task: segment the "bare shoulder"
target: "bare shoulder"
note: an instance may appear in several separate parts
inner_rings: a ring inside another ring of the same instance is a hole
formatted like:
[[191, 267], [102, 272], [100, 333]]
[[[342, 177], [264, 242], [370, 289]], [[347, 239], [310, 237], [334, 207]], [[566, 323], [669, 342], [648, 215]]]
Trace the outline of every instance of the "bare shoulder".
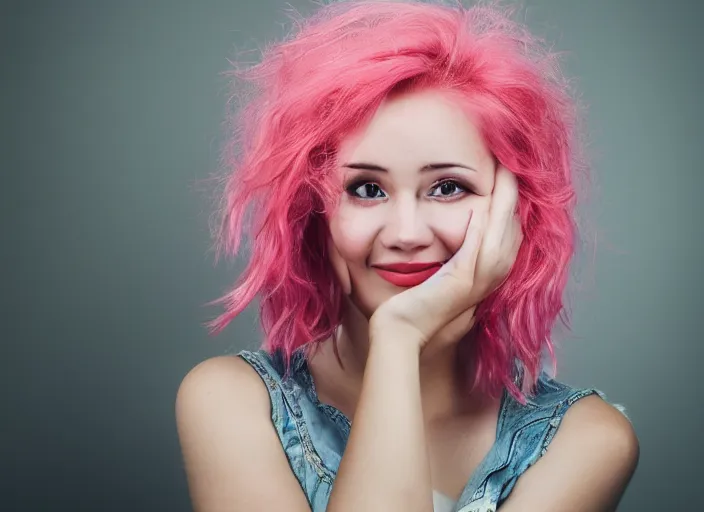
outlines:
[[[271, 403], [266, 387], [257, 373], [247, 362], [236, 356], [223, 356], [206, 360], [195, 367], [184, 377], [176, 397], [176, 420], [193, 507], [195, 511], [210, 512], [225, 510], [263, 510], [282, 508], [298, 511], [310, 510], [299, 485], [292, 472], [271, 419]], [[271, 485], [275, 482], [277, 493], [271, 493]]]
[[199, 421], [211, 408], [220, 409], [224, 406], [236, 409], [246, 405], [248, 413], [261, 414], [269, 409], [269, 398], [264, 384], [251, 366], [239, 357], [233, 356], [221, 356], [205, 360], [190, 370], [181, 383], [178, 392], [176, 402], [176, 412], [179, 425], [183, 422], [192, 423]]
[[585, 458], [589, 456], [598, 458], [610, 466], [612, 476], [625, 480], [629, 480], [637, 465], [640, 452], [638, 439], [632, 424], [621, 411], [596, 395], [591, 395], [580, 400], [570, 407], [566, 414], [555, 438], [555, 451], [570, 448], [578, 451], [581, 457]]
[[622, 456], [637, 456], [639, 447], [636, 434], [631, 423], [622, 412], [612, 405], [602, 399], [597, 395], [591, 395], [577, 401], [566, 413], [563, 422], [563, 437], [576, 438], [615, 450]]
[[579, 400], [568, 409], [554, 438], [550, 444], [547, 453], [522, 475], [501, 511], [507, 512], [534, 508], [546, 511], [571, 510], [575, 512], [599, 512], [615, 510], [637, 466], [640, 452], [638, 439], [631, 423], [622, 412], [596, 395], [591, 395]]

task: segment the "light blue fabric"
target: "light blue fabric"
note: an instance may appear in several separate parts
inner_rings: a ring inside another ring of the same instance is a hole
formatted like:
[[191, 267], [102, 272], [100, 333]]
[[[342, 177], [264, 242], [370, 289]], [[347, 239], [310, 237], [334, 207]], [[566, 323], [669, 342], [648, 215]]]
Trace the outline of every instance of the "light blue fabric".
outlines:
[[[272, 357], [263, 351], [243, 351], [238, 354], [256, 370], [266, 385], [271, 399], [272, 420], [292, 469], [308, 500], [313, 512], [325, 511], [332, 487], [350, 432], [350, 422], [339, 410], [319, 401], [303, 352], [296, 352], [291, 362], [289, 374], [284, 377], [283, 360], [276, 356]], [[596, 389], [575, 389], [552, 379], [544, 372], [539, 379], [536, 393], [525, 405], [521, 405], [506, 392], [503, 393], [497, 427], [497, 436], [494, 445], [470, 478], [454, 508], [454, 512], [493, 512], [509, 495], [519, 476], [544, 454], [568, 408], [579, 399], [592, 394], [605, 395]]]

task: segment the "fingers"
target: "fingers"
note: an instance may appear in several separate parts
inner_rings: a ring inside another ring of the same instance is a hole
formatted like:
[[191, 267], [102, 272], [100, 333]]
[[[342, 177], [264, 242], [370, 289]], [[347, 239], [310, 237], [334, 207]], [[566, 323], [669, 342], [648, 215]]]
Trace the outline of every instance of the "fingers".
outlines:
[[478, 254], [482, 239], [483, 231], [479, 225], [479, 216], [475, 216], [471, 210], [463, 243], [459, 250], [453, 256], [448, 263], [450, 267], [456, 269], [462, 278], [467, 280], [468, 284], [472, 282]]
[[[478, 217], [471, 214], [462, 246], [440, 270], [420, 285], [397, 296], [395, 298], [406, 296], [416, 297], [405, 306], [402, 316], [404, 320], [415, 326], [417, 331], [426, 341], [436, 334], [438, 330], [473, 306], [470, 302], [475, 267], [483, 230], [478, 225]], [[469, 315], [456, 323], [455, 328], [461, 329], [463, 325], [472, 320], [473, 316]]]
[[492, 194], [486, 229], [478, 258], [479, 273], [476, 277], [473, 292], [473, 300], [480, 300], [484, 298], [506, 280], [515, 261], [523, 237], [519, 218], [516, 213], [519, 199], [517, 178], [508, 169], [499, 164], [495, 179], [495, 185]]
[[515, 214], [510, 217], [509, 223], [506, 229], [504, 239], [497, 260], [496, 270], [497, 274], [497, 279], [494, 289], [496, 289], [506, 281], [515, 262], [523, 239], [523, 235], [520, 220]]
[[512, 220], [512, 226], [513, 228], [511, 234], [512, 250], [513, 259], [514, 261], [520, 248], [521, 244], [523, 240], [523, 232], [519, 217], [515, 214]]
[[500, 248], [503, 240], [508, 231], [516, 210], [518, 202], [518, 187], [516, 177], [507, 169], [503, 165], [499, 164], [496, 174], [494, 188], [491, 201], [486, 231], [483, 244], [486, 250], [489, 254], [496, 255]]
[[425, 290], [442, 289], [442, 293], [430, 304], [425, 304], [423, 308], [434, 311], [433, 315], [445, 314], [446, 310], [452, 311], [451, 318], [453, 318], [465, 308], [460, 305], [458, 311], [453, 310], [458, 307], [456, 303], [458, 298], [470, 293], [474, 279], [474, 273], [482, 235], [482, 230], [478, 225], [478, 217], [471, 212], [463, 243], [459, 249], [441, 269], [418, 287]]

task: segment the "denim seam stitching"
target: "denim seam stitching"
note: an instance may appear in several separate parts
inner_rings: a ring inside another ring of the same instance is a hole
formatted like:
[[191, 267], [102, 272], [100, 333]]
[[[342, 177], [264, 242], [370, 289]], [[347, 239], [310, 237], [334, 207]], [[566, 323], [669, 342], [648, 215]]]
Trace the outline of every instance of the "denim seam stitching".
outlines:
[[293, 408], [289, 399], [288, 393], [282, 384], [272, 377], [258, 356], [250, 353], [242, 355], [255, 369], [263, 377], [265, 382], [272, 392], [275, 391], [279, 392], [291, 411], [298, 410], [299, 414], [291, 414], [303, 451], [304, 459], [313, 467], [318, 475], [327, 483], [332, 485], [332, 480], [330, 470], [324, 466], [320, 457], [315, 450], [310, 439], [302, 414], [299, 409]]

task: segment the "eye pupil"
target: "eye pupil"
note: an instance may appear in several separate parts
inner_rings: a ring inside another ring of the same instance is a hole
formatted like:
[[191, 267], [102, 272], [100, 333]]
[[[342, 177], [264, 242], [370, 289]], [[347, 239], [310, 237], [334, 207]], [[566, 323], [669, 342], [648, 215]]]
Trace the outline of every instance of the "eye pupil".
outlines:
[[445, 182], [440, 185], [440, 190], [443, 195], [449, 195], [453, 193], [455, 189], [455, 184], [451, 182]]
[[365, 192], [367, 196], [368, 197], [376, 197], [380, 189], [379, 189], [378, 185], [377, 185], [373, 183], [368, 183], [364, 185], [365, 187]]

